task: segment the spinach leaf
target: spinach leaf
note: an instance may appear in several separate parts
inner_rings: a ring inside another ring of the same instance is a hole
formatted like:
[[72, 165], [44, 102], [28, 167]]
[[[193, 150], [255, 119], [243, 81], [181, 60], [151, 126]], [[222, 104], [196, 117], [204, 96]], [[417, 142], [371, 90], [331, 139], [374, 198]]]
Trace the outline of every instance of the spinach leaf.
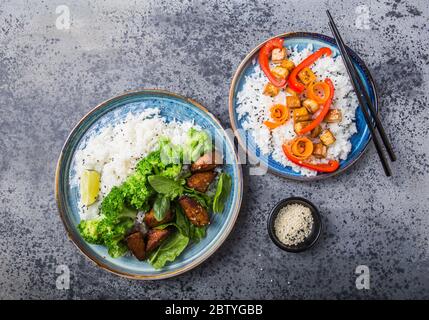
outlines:
[[154, 176], [149, 176], [148, 179], [149, 183], [156, 192], [162, 194], [171, 199], [173, 199], [183, 194], [184, 188], [182, 184], [181, 183], [166, 177], [158, 175], [152, 175]]
[[190, 229], [190, 223], [188, 219], [183, 212], [183, 210], [180, 205], [177, 205], [176, 208], [176, 220], [175, 224], [179, 231], [181, 233], [185, 236], [189, 237]]
[[155, 228], [153, 229], [162, 230], [170, 226], [173, 226], [177, 227], [177, 226], [175, 222], [171, 222], [163, 224], [162, 224], [155, 227], [153, 227]]
[[163, 220], [166, 216], [170, 208], [170, 199], [166, 196], [162, 194], [159, 193], [156, 198], [154, 204], [154, 216], [157, 221], [159, 221]]
[[231, 176], [230, 175], [226, 173], [222, 173], [219, 178], [217, 186], [215, 195], [213, 201], [213, 212], [218, 213], [222, 212], [224, 208], [224, 205], [230, 193], [232, 184]]
[[181, 234], [182, 234], [187, 237], [190, 237], [190, 223], [186, 216], [185, 216], [181, 207], [177, 205], [175, 210], [176, 214], [176, 218], [175, 222], [171, 222], [157, 226], [155, 229], [164, 229], [169, 226], [175, 226]]
[[204, 193], [202, 193], [196, 190], [191, 188], [185, 187], [184, 192], [186, 195], [194, 199], [195, 200], [208, 210], [212, 205], [212, 203], [213, 199], [208, 195]]
[[200, 240], [206, 236], [206, 226], [200, 227], [198, 227], [190, 223], [189, 233], [189, 237], [195, 242], [199, 242]]
[[187, 246], [189, 242], [189, 238], [183, 235], [179, 232], [175, 232], [160, 245], [160, 247], [151, 254], [148, 261], [155, 269], [159, 269], [165, 266], [166, 263], [173, 261], [180, 255]]
[[206, 236], [206, 226], [202, 227], [197, 227], [190, 222], [183, 212], [183, 209], [177, 204], [176, 211], [176, 218], [175, 222], [168, 223], [155, 227], [157, 229], [164, 229], [169, 226], [175, 226], [182, 235], [187, 237], [191, 240], [195, 242], [199, 242], [203, 238]]

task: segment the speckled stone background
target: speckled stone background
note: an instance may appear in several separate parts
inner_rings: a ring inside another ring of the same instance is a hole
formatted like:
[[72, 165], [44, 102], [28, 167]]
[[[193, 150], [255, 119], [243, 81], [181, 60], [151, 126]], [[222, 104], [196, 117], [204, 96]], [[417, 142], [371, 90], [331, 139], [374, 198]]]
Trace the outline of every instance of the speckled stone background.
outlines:
[[[319, 298], [429, 298], [429, 264], [428, 245], [429, 223], [428, 106], [429, 34], [427, 1], [373, 0], [342, 1], [300, 0], [243, 1], [233, 0], [205, 1], [46, 0], [42, 1], [2, 0], [0, 6], [0, 298], [77, 299], [131, 298], [135, 299], [240, 298], [258, 299]], [[245, 194], [242, 209], [235, 229], [221, 248], [201, 266], [177, 278], [154, 282], [131, 281], [105, 272], [83, 257], [67, 237], [57, 211], [54, 195], [54, 174], [57, 157], [69, 132], [81, 117], [99, 102], [128, 90], [142, 87], [167, 89], [193, 98], [205, 105], [228, 127], [227, 95], [232, 76], [241, 59], [256, 45], [272, 35], [288, 31], [309, 31], [329, 34], [324, 8], [331, 9], [348, 43], [357, 50], [373, 72], [381, 98], [381, 117], [388, 129], [399, 158], [393, 166], [394, 178], [385, 178], [373, 146], [349, 172], [324, 182], [302, 183], [285, 180], [270, 174], [250, 177], [245, 166]], [[291, 195], [307, 197], [320, 207], [325, 228], [318, 246], [306, 253], [290, 254], [280, 251], [269, 239], [266, 229], [267, 214], [275, 202]], [[355, 267], [366, 264], [370, 269], [371, 290], [357, 290], [355, 284]], [[57, 265], [68, 265], [71, 273], [70, 290], [58, 290], [55, 285]], [[70, 29], [61, 30], [56, 27], [58, 5], [68, 5], [71, 19]], [[369, 16], [369, 23], [365, 23], [365, 11]]]

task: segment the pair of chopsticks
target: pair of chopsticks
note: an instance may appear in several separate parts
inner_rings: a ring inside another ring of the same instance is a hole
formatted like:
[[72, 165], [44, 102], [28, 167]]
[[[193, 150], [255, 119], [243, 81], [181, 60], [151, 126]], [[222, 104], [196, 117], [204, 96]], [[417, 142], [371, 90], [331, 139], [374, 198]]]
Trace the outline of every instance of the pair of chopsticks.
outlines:
[[[377, 129], [382, 141], [391, 161], [395, 161], [396, 159], [392, 146], [387, 136], [373, 104], [365, 87], [347, 51], [346, 46], [339, 32], [328, 9], [327, 14], [329, 18], [329, 25], [341, 53], [341, 55], [359, 102], [360, 106], [374, 142], [375, 147], [385, 172], [386, 176], [392, 176], [392, 171], [383, 152], [380, 140], [376, 133], [375, 129]], [[370, 110], [371, 115], [369, 114], [368, 109]]]

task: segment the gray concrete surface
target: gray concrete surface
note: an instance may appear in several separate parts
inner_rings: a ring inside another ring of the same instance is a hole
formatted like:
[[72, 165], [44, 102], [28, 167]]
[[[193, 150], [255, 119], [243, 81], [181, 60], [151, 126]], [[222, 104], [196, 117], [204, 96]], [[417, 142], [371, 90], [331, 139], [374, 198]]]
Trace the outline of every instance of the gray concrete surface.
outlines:
[[[429, 298], [429, 268], [428, 245], [429, 216], [428, 113], [428, 9], [426, 1], [374, 0], [339, 1], [303, 0], [252, 2], [233, 0], [205, 1], [128, 1], [50, 0], [40, 1], [2, 0], [0, 4], [0, 298], [53, 299], [78, 299], [131, 298], [135, 299], [236, 298], [262, 299], [317, 298]], [[342, 175], [324, 182], [302, 183], [285, 180], [270, 174], [258, 177], [245, 175], [245, 197], [240, 216], [233, 232], [221, 248], [201, 266], [177, 278], [155, 282], [140, 282], [121, 278], [99, 269], [81, 255], [68, 239], [58, 214], [54, 197], [54, 170], [60, 150], [70, 130], [84, 114], [99, 102], [130, 89], [141, 88], [162, 88], [191, 97], [205, 105], [228, 127], [227, 97], [231, 78], [240, 61], [254, 46], [270, 36], [287, 31], [310, 31], [330, 34], [324, 12], [327, 7], [331, 10], [350, 46], [358, 51], [373, 72], [381, 98], [381, 116], [388, 129], [399, 158], [393, 166], [394, 176], [389, 179], [384, 176], [373, 145], [353, 169]], [[305, 254], [289, 254], [278, 250], [271, 242], [266, 231], [267, 214], [275, 202], [291, 195], [307, 197], [320, 207], [326, 228], [317, 247]], [[370, 269], [370, 290], [357, 290], [355, 284], [355, 267], [366, 264]], [[71, 273], [70, 290], [56, 289], [57, 265], [68, 265]], [[57, 29], [58, 5], [69, 6], [71, 21], [70, 28]], [[366, 8], [370, 19], [365, 23]]]

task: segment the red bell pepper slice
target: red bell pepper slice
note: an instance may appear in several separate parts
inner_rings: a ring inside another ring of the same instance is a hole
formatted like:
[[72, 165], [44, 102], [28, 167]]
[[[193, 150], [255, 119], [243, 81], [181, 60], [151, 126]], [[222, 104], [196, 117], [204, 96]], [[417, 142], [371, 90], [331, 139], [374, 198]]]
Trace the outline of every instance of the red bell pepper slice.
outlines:
[[312, 130], [318, 126], [323, 120], [327, 114], [329, 110], [333, 100], [334, 92], [334, 86], [332, 82], [328, 77], [326, 80], [325, 78], [325, 82], [329, 87], [329, 96], [322, 108], [322, 109], [315, 119], [313, 119], [311, 123], [298, 132], [301, 135], [306, 133]]
[[288, 79], [288, 84], [291, 89], [299, 93], [303, 92], [305, 88], [305, 87], [302, 83], [298, 81], [297, 76], [300, 71], [305, 68], [311, 66], [314, 62], [325, 54], [327, 55], [331, 55], [332, 53], [331, 49], [327, 47], [323, 47], [318, 50], [309, 56], [305, 59], [297, 66], [293, 69]]
[[303, 167], [320, 172], [330, 173], [336, 171], [339, 167], [340, 165], [338, 161], [334, 160], [330, 160], [326, 163], [313, 164], [309, 162], [304, 161], [294, 156], [290, 150], [290, 146], [286, 144], [283, 144], [282, 149], [288, 159], [295, 164], [300, 166]]
[[269, 65], [269, 60], [271, 53], [274, 49], [282, 49], [283, 45], [284, 39], [280, 38], [275, 38], [266, 42], [260, 50], [258, 59], [260, 64], [261, 68], [271, 83], [275, 86], [280, 88], [285, 86], [287, 82], [287, 79], [278, 80], [271, 72]]

